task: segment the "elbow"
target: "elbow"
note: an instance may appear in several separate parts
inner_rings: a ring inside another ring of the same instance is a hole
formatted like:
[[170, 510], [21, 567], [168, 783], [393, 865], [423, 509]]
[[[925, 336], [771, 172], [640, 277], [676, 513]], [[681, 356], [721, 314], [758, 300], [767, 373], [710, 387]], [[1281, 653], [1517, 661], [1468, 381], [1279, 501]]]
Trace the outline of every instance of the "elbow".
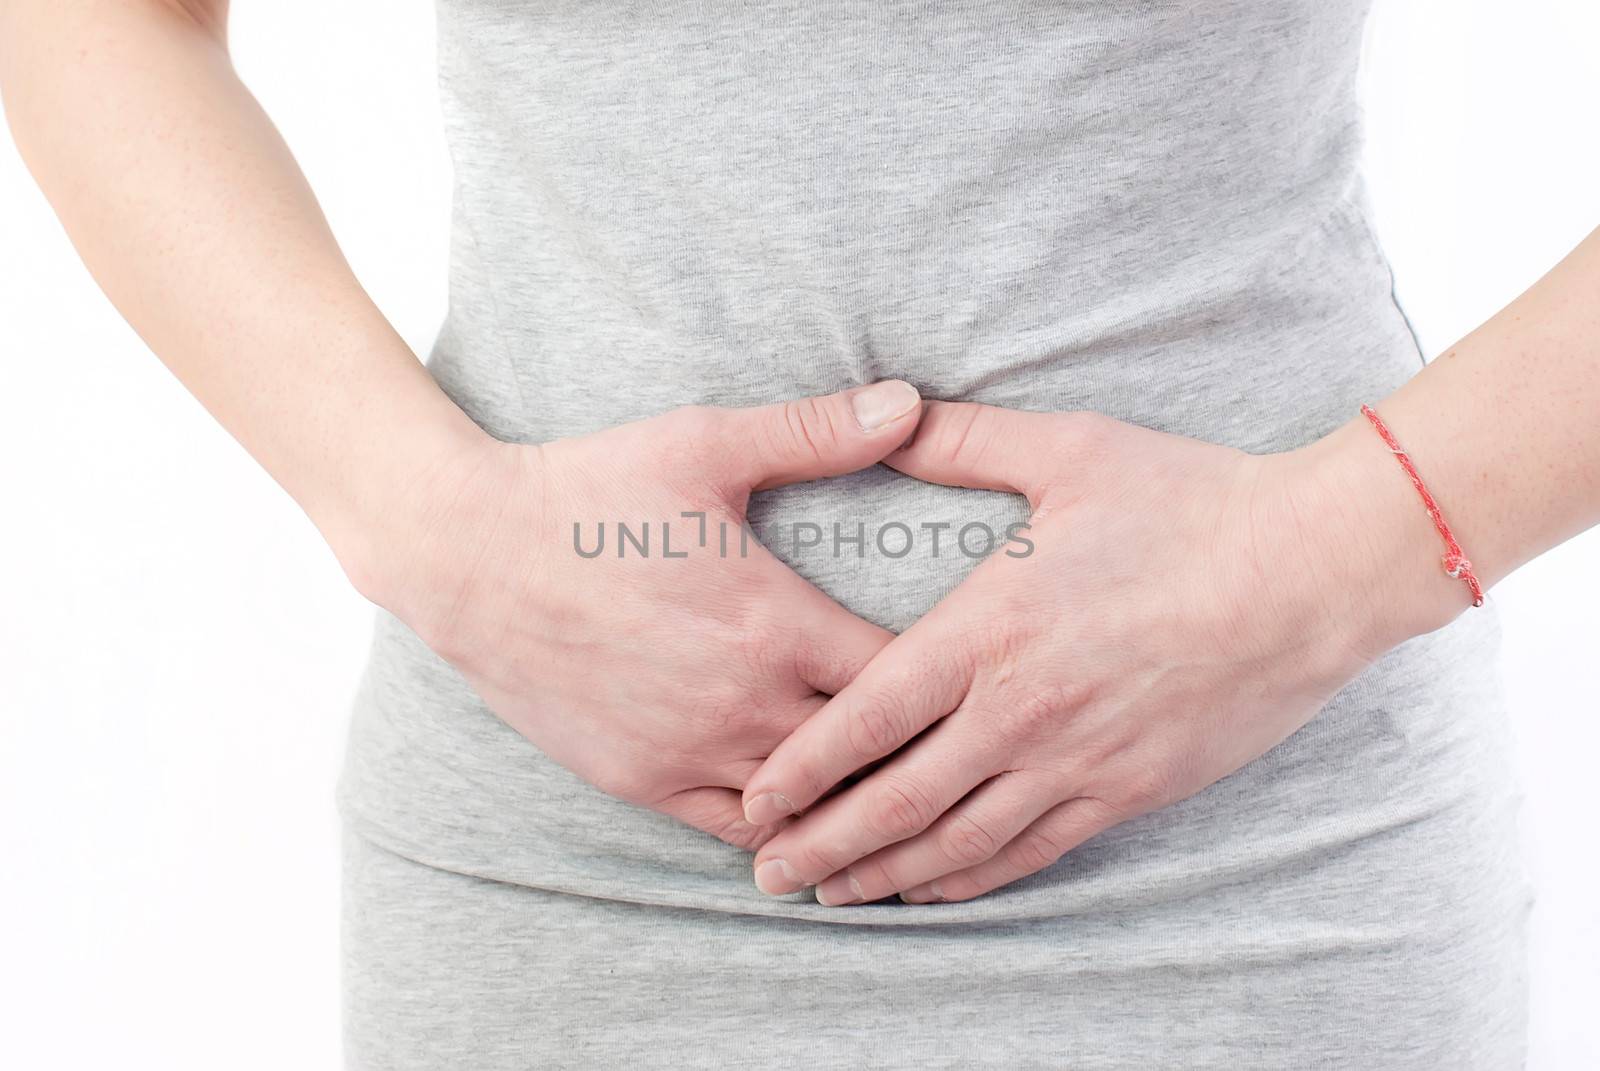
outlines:
[[13, 141], [27, 158], [27, 141], [40, 127], [60, 118], [70, 105], [94, 96], [74, 83], [104, 77], [97, 69], [105, 56], [123, 57], [134, 51], [157, 49], [168, 42], [184, 42], [205, 49], [227, 50], [228, 0], [105, 0], [66, 6], [55, 0], [0, 0], [0, 100]]
[[219, 45], [225, 46], [229, 0], [153, 0], [160, 5], [188, 19], [197, 27], [215, 39]]

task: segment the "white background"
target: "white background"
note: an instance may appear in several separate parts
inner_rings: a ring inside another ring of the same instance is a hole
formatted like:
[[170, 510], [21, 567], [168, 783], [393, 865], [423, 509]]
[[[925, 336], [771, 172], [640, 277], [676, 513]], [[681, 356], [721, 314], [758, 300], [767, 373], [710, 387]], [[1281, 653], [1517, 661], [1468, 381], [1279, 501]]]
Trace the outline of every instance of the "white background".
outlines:
[[[338, 1064], [337, 831], [332, 796], [348, 703], [364, 652], [369, 615], [295, 507], [169, 377], [98, 294], [7, 141], [0, 143], [0, 742], [0, 1065], [8, 1068], [321, 1069]], [[1369, 53], [1370, 170], [1381, 231], [1397, 269], [1401, 298], [1433, 354], [1512, 298], [1600, 221], [1599, 72], [1600, 6], [1589, 0], [1378, 0]], [[234, 49], [239, 67], [296, 150], [361, 278], [413, 347], [425, 352], [443, 311], [449, 175], [432, 79], [432, 16], [427, 2], [235, 0]], [[1600, 1068], [1600, 889], [1591, 757], [1600, 752], [1600, 531], [1552, 552], [1496, 589], [1506, 628], [1505, 665], [1526, 788], [1525, 837], [1540, 900], [1535, 917], [1533, 1068]]]

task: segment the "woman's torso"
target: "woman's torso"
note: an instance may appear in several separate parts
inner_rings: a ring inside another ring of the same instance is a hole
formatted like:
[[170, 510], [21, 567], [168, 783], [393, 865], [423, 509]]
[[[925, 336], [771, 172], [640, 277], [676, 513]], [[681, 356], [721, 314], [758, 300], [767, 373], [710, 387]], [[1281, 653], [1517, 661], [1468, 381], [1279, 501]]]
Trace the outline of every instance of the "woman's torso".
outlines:
[[[442, 384], [493, 435], [518, 442], [579, 435], [686, 404], [750, 405], [899, 376], [933, 397], [1045, 410], [1081, 409], [1253, 451], [1283, 450], [1321, 436], [1413, 375], [1421, 361], [1365, 215], [1355, 80], [1366, 6], [1362, 0], [924, 3], [848, 0], [664, 5], [440, 0], [441, 89], [457, 177], [450, 310], [429, 364]], [[1161, 911], [1230, 884], [1286, 940], [1387, 946], [1425, 932], [1438, 940], [1523, 904], [1510, 852], [1513, 788], [1505, 770], [1503, 723], [1489, 657], [1496, 639], [1493, 612], [1479, 611], [1388, 654], [1280, 748], [1195, 797], [1107, 833], [1040, 874], [970, 904], [826, 911], [803, 898], [767, 899], [753, 889], [746, 854], [592, 789], [503, 726], [403, 625], [383, 615], [356, 711], [340, 800], [351, 822], [374, 841], [430, 865], [585, 896], [725, 911], [895, 925]], [[1013, 497], [925, 485], [882, 469], [759, 495], [751, 508], [757, 530], [782, 531], [791, 523], [985, 522], [998, 532], [1025, 513]], [[851, 611], [898, 630], [928, 611], [974, 564], [963, 555], [800, 552], [779, 540], [773, 549]]]

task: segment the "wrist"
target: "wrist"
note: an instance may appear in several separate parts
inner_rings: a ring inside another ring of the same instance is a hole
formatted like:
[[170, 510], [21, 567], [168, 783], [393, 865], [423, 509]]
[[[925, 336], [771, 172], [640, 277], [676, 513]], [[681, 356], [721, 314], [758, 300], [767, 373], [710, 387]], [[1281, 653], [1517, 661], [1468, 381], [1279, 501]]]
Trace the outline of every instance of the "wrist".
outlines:
[[1338, 617], [1339, 632], [1353, 651], [1369, 661], [1409, 638], [1441, 628], [1471, 604], [1463, 584], [1445, 574], [1441, 564], [1443, 545], [1414, 489], [1394, 455], [1363, 416], [1358, 415], [1322, 439], [1279, 456], [1287, 492], [1295, 504], [1292, 513], [1313, 556], [1311, 566], [1329, 588], [1329, 610]]
[[339, 474], [302, 505], [328, 543], [351, 584], [366, 598], [393, 610], [397, 577], [410, 568], [406, 563], [424, 533], [436, 527], [450, 497], [494, 467], [495, 458], [512, 448], [488, 435], [440, 391], [435, 398], [418, 399], [422, 404], [354, 427], [340, 458], [334, 462]]

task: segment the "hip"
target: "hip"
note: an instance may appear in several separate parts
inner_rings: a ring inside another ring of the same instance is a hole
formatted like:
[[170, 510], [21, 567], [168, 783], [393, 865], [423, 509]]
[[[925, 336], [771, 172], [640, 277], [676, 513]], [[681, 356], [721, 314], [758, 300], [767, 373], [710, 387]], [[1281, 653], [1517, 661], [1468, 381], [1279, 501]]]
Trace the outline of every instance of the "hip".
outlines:
[[[1037, 875], [970, 903], [910, 906], [895, 902], [841, 911], [822, 908], [807, 895], [766, 898], [750, 882], [749, 855], [658, 814], [611, 798], [545, 757], [486, 708], [454, 672], [393, 618], [382, 617], [355, 708], [339, 794], [351, 827], [395, 853], [440, 869], [585, 897], [741, 915], [788, 917], [837, 926], [961, 926], [1030, 919], [1093, 917], [1180, 904], [1222, 888], [1243, 891], [1253, 903], [1277, 902], [1338, 912], [1381, 898], [1440, 905], [1441, 919], [1485, 885], [1517, 897], [1527, 891], [1516, 857], [1515, 814], [1520, 797], [1508, 764], [1509, 740], [1492, 662], [1497, 627], [1491, 614], [1476, 613], [1395, 649], [1338, 693], [1310, 723], [1261, 758], [1188, 799], [1109, 830]], [[1431, 925], [1420, 911], [1412, 924]]]
[[1438, 921], [1438, 905], [1406, 895], [1352, 900], [1307, 880], [1299, 897], [1256, 900], [1240, 889], [1216, 888], [1177, 904], [1050, 919], [1000, 921], [981, 925], [831, 926], [796, 918], [731, 914], [591, 898], [462, 875], [416, 863], [351, 832], [346, 837], [343, 941], [347, 1066], [392, 1069], [641, 1066], [742, 1067], [753, 1048], [775, 1062], [825, 1067], [1319, 1067], [1508, 1069], [1522, 1066], [1526, 984], [1521, 907], [1491, 887], [1450, 905], [1448, 925]]

